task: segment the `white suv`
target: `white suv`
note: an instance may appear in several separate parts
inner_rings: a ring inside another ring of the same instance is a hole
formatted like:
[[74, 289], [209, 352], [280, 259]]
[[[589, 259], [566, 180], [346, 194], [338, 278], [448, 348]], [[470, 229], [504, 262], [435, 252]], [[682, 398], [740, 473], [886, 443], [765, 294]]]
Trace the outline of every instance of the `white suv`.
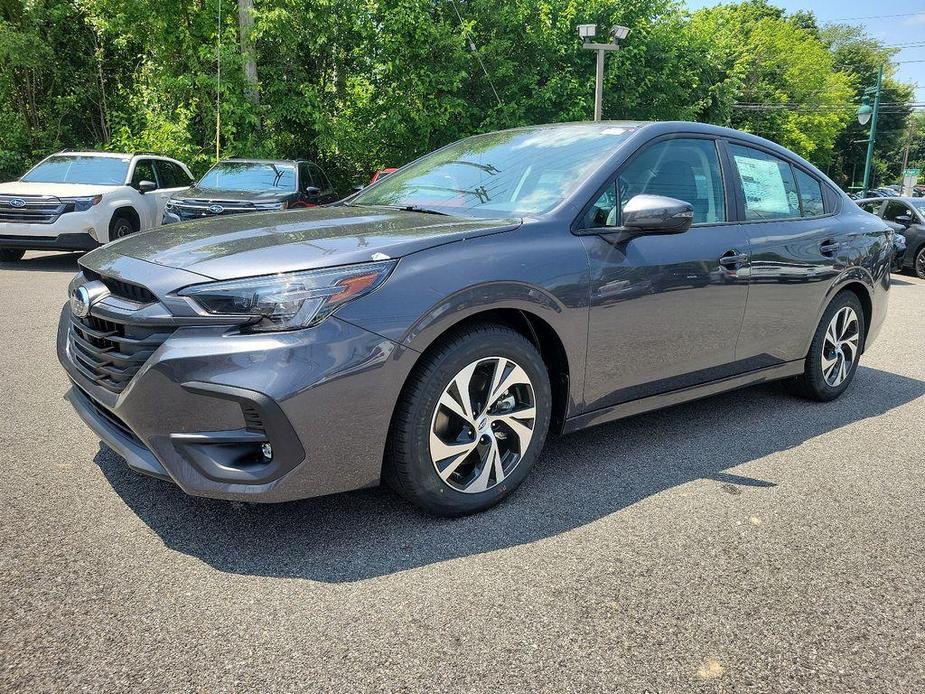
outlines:
[[170, 158], [146, 154], [125, 154], [94, 152], [62, 152], [50, 156], [36, 165], [18, 181], [0, 185], [0, 261], [13, 261], [22, 258], [26, 250], [89, 250], [114, 239], [160, 225], [167, 200], [175, 193], [189, 186], [194, 180], [185, 164]]

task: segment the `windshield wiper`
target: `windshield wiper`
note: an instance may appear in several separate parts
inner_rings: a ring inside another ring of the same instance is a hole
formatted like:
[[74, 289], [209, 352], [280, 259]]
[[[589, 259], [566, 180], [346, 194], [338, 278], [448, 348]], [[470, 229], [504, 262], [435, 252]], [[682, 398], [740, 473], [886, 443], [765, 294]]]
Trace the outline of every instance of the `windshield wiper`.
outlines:
[[451, 216], [447, 213], [436, 210], [415, 205], [406, 205], [404, 206], [393, 207], [395, 209], [405, 211], [414, 212], [444, 216]]

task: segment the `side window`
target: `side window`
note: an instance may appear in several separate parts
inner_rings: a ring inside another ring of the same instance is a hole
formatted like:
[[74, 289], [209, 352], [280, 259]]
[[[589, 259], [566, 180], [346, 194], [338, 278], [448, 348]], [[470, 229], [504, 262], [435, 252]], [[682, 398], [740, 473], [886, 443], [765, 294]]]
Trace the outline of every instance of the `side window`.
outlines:
[[132, 178], [132, 185], [136, 187], [143, 181], [157, 182], [157, 178], [152, 164], [152, 160], [143, 159], [137, 161]]
[[299, 174], [300, 183], [299, 181], [300, 190], [304, 190], [308, 187], [317, 185], [314, 181], [307, 163], [303, 163], [298, 166]]
[[821, 185], [819, 181], [810, 175], [795, 167], [793, 167], [800, 199], [802, 206], [802, 212], [804, 217], [820, 216], [825, 214], [825, 207]]
[[617, 226], [617, 198], [614, 184], [612, 182], [597, 200], [586, 214], [584, 228], [598, 228], [610, 226]]
[[745, 203], [745, 217], [747, 221], [796, 218], [801, 216], [798, 193], [790, 165], [786, 162], [764, 152], [743, 146], [732, 144], [730, 150], [736, 165]]
[[179, 167], [171, 162], [156, 160], [155, 165], [158, 175], [160, 186], [163, 188], [174, 188], [189, 185], [185, 175]]
[[898, 216], [908, 215], [914, 217], [907, 208], [906, 205], [898, 201], [893, 200], [888, 202], [882, 218], [888, 221], [895, 221]]
[[862, 209], [866, 212], [877, 215], [879, 214], [879, 211], [882, 204], [880, 201], [872, 201], [860, 204], [861, 209]]
[[331, 186], [327, 179], [327, 178], [323, 171], [316, 164], [309, 164], [310, 170], [316, 186], [321, 189], [322, 192], [326, 192], [330, 190]]
[[645, 150], [625, 167], [618, 176], [618, 193], [621, 210], [632, 197], [641, 194], [661, 195], [691, 203], [694, 212], [693, 223], [713, 223], [726, 221], [725, 198], [721, 171], [715, 141], [710, 139], [690, 138], [676, 138], [657, 143]]

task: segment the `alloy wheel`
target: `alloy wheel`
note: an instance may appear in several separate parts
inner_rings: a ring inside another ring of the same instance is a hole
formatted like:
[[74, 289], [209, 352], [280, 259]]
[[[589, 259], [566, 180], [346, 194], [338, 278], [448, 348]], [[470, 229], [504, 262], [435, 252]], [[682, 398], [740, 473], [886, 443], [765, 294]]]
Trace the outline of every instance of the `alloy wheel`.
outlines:
[[858, 357], [859, 349], [859, 321], [857, 315], [851, 306], [845, 306], [835, 313], [826, 330], [821, 357], [823, 378], [830, 387], [838, 387], [843, 383], [850, 373]]
[[925, 279], [925, 248], [924, 248], [918, 252], [915, 261], [915, 270], [918, 277]]
[[533, 436], [536, 414], [536, 405], [534, 388], [526, 371], [513, 360], [503, 357], [488, 357], [472, 362], [460, 371], [445, 388], [436, 405], [430, 427], [429, 446], [432, 462], [440, 478], [454, 490], [466, 493], [484, 492], [502, 483], [524, 457]]

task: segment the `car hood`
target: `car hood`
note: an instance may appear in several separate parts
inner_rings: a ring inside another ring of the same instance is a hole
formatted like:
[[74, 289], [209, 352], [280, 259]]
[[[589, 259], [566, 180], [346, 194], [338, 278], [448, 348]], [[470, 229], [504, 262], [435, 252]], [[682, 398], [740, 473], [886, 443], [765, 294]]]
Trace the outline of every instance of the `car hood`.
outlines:
[[268, 190], [264, 191], [241, 191], [225, 190], [205, 187], [193, 186], [172, 195], [173, 200], [190, 199], [216, 201], [270, 202], [279, 200], [296, 195], [295, 191]]
[[92, 196], [106, 193], [113, 190], [114, 186], [83, 184], [28, 182], [15, 181], [0, 184], [0, 194], [13, 195], [45, 195], [65, 197]]
[[227, 279], [325, 267], [398, 257], [427, 248], [472, 237], [513, 230], [522, 223], [516, 219], [474, 219], [395, 210], [387, 208], [337, 206], [217, 217], [161, 227], [144, 233], [132, 235], [91, 252], [80, 263], [98, 271], [122, 256], [192, 272], [215, 279]]

